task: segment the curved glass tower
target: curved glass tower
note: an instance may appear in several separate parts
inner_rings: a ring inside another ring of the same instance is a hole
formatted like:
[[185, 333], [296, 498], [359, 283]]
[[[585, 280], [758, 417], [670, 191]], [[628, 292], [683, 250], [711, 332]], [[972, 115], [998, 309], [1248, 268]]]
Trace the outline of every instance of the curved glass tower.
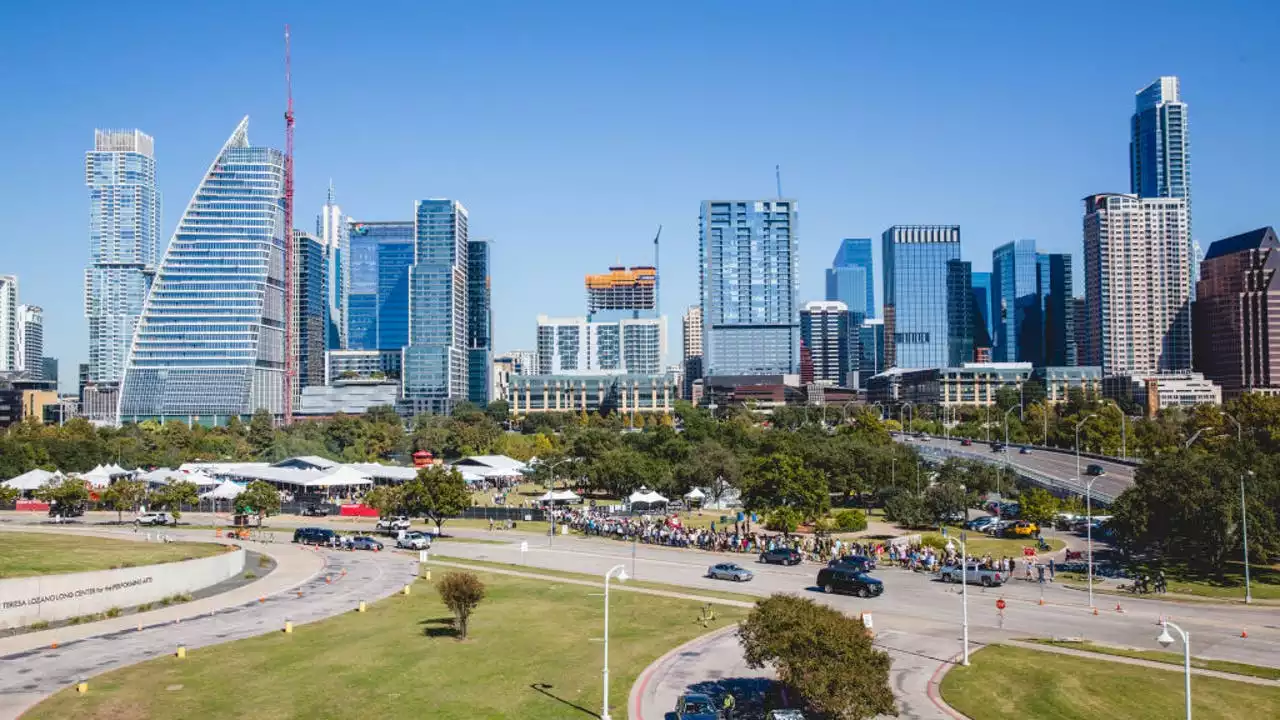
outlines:
[[248, 117], [242, 120], [215, 158], [184, 212], [154, 281], [133, 339], [120, 396], [119, 421], [178, 419], [209, 425], [225, 423], [233, 414], [246, 420], [259, 408], [278, 416], [283, 412], [284, 346], [284, 155], [278, 150], [248, 145]]

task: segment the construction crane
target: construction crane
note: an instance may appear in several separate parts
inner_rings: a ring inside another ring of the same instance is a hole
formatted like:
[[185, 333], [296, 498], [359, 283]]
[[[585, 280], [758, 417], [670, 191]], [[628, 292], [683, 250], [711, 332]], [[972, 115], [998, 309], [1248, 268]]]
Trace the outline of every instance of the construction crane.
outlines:
[[660, 317], [660, 297], [659, 290], [660, 276], [659, 253], [659, 242], [662, 230], [662, 225], [660, 224], [654, 239], [654, 309], [655, 315]]
[[293, 421], [293, 389], [296, 373], [296, 355], [294, 347], [295, 302], [294, 295], [294, 235], [292, 226], [294, 185], [293, 166], [294, 126], [295, 122], [291, 88], [290, 30], [286, 23], [284, 31], [285, 49], [285, 72], [287, 107], [285, 114], [284, 202], [285, 248], [285, 270], [284, 325], [285, 333], [284, 353], [285, 367], [283, 389], [283, 420], [286, 425]]

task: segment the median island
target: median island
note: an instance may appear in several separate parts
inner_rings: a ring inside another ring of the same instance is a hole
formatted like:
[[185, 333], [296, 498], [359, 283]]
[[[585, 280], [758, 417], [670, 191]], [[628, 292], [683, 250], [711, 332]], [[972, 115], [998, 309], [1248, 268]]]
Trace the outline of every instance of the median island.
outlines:
[[185, 542], [165, 543], [115, 539], [89, 535], [30, 532], [4, 532], [0, 537], [5, 549], [0, 555], [0, 579], [103, 570], [169, 563], [212, 556], [227, 551], [227, 546], [211, 543]]

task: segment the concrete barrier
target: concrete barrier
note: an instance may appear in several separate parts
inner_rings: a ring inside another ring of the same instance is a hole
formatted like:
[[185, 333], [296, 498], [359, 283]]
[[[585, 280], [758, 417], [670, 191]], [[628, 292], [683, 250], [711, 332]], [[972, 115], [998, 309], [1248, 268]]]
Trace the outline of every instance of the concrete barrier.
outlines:
[[170, 563], [100, 571], [47, 575], [0, 580], [0, 629], [22, 626], [39, 621], [49, 622], [104, 612], [112, 607], [124, 608], [157, 601], [174, 594], [195, 592], [243, 573], [245, 565], [245, 550], [238, 548], [214, 556]]

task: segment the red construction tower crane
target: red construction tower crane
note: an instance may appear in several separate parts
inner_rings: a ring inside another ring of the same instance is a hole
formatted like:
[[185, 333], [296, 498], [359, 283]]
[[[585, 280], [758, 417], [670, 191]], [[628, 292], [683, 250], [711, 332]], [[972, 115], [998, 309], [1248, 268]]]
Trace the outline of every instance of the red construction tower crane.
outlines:
[[287, 98], [287, 107], [284, 117], [286, 125], [284, 179], [285, 250], [284, 329], [285, 341], [284, 345], [285, 369], [283, 388], [283, 422], [290, 425], [293, 418], [293, 389], [296, 373], [296, 356], [294, 346], [295, 303], [294, 292], [294, 235], [292, 226], [294, 185], [293, 168], [294, 115], [291, 86], [290, 33], [287, 23], [284, 31], [285, 47], [285, 74]]

